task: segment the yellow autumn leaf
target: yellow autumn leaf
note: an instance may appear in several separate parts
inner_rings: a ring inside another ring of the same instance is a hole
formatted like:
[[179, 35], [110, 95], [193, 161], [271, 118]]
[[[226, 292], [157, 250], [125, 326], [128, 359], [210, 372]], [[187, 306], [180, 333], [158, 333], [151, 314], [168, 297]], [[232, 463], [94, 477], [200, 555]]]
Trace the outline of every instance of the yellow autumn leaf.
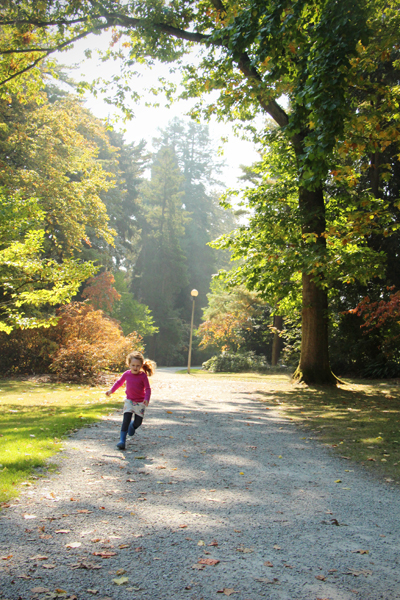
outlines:
[[120, 577], [112, 580], [115, 584], [119, 586], [124, 584], [128, 582], [129, 580], [129, 578], [127, 577]]

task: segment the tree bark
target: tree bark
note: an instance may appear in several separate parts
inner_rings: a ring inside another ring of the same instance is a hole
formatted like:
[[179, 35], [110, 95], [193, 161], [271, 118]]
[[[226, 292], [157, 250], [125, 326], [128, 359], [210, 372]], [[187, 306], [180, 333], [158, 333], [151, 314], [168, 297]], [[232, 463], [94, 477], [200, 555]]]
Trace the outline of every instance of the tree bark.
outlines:
[[[302, 273], [302, 337], [300, 363], [294, 375], [294, 379], [310, 384], [325, 384], [336, 385], [337, 381], [330, 368], [328, 337], [328, 298], [326, 289], [322, 285], [322, 279], [315, 281], [316, 274]], [[321, 235], [326, 229], [324, 196], [322, 188], [312, 191], [301, 188], [299, 194], [299, 205], [302, 217], [302, 234], [315, 234], [317, 238], [313, 242], [323, 255], [326, 245], [325, 237]]]
[[[278, 362], [280, 354], [282, 347], [282, 339], [279, 335], [277, 331], [274, 331], [274, 335], [272, 349], [272, 353], [271, 366], [276, 366]], [[274, 316], [273, 321], [273, 326], [276, 330], [281, 331], [283, 327], [283, 316]]]

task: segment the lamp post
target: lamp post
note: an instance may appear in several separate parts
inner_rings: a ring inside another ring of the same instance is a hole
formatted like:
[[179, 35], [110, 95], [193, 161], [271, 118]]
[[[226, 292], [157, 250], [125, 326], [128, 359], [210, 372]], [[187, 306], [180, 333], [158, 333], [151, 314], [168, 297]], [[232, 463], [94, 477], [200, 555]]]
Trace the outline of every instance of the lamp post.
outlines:
[[193, 327], [194, 317], [195, 297], [199, 296], [198, 295], [198, 291], [194, 288], [191, 292], [192, 302], [193, 300], [192, 311], [191, 321], [190, 336], [189, 346], [188, 361], [188, 367], [187, 371], [189, 375], [190, 373], [191, 359], [192, 341]]

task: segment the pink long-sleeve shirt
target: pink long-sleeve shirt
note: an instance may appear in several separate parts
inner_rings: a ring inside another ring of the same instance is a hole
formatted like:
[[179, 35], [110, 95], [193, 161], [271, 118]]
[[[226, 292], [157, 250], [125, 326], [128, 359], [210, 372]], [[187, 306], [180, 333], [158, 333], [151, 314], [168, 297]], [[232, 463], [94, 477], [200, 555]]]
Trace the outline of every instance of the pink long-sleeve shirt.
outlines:
[[151, 389], [147, 375], [142, 370], [139, 374], [134, 374], [128, 369], [114, 384], [109, 392], [113, 393], [126, 382], [126, 397], [134, 402], [142, 402], [149, 403], [151, 394]]

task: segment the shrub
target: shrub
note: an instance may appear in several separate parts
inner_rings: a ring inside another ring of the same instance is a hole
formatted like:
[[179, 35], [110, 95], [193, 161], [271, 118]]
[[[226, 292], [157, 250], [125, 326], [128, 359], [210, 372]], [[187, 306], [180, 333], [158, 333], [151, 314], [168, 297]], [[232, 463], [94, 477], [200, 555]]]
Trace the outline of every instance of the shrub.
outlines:
[[52, 357], [59, 347], [55, 339], [55, 327], [21, 330], [16, 329], [9, 334], [4, 333], [0, 333], [0, 373], [4, 375], [10, 375], [40, 373], [45, 373], [49, 371], [49, 367], [52, 361]]
[[257, 356], [254, 352], [240, 353], [235, 353], [223, 352], [219, 355], [214, 356], [202, 364], [202, 368], [211, 372], [231, 372], [254, 371], [267, 370], [268, 366], [265, 356]]
[[120, 370], [124, 368], [126, 355], [133, 350], [143, 351], [144, 347], [141, 343], [141, 336], [134, 332], [125, 337], [117, 321], [106, 316], [102, 310], [95, 310], [91, 304], [75, 302], [59, 309], [60, 319], [56, 327], [59, 347], [53, 358], [50, 368], [61, 380], [79, 380], [96, 376], [101, 370]]

